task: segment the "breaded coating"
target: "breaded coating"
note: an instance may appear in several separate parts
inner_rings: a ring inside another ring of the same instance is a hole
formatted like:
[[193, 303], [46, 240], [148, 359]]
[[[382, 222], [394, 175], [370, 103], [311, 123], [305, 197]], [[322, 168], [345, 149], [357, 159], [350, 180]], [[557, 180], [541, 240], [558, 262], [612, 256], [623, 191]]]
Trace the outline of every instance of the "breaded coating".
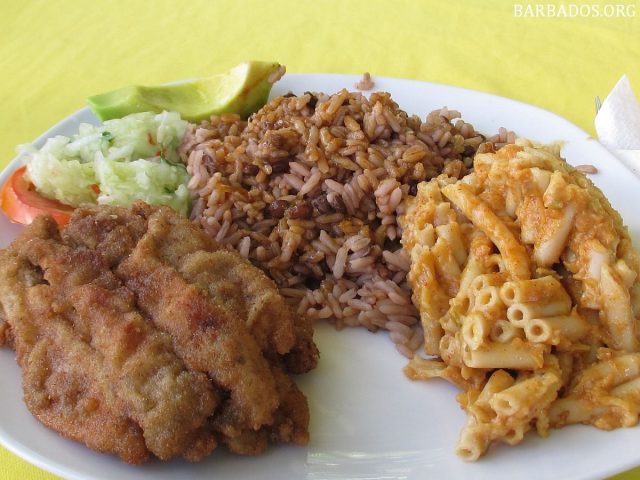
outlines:
[[[56, 323], [63, 322], [66, 344], [77, 344], [89, 352], [87, 358], [95, 357], [94, 366], [105, 391], [111, 392], [108, 403], [113, 411], [122, 412], [141, 427], [147, 449], [160, 458], [167, 459], [179, 455], [198, 439], [199, 435], [211, 435], [199, 431], [213, 411], [218, 401], [206, 374], [190, 372], [172, 350], [170, 338], [155, 330], [135, 309], [133, 293], [127, 290], [107, 267], [106, 259], [95, 251], [74, 249], [61, 243], [55, 232], [48, 231], [50, 238], [33, 238], [19, 251], [30, 265], [42, 271], [41, 283], [24, 291], [39, 300], [29, 302], [27, 307], [39, 323], [54, 307], [58, 316], [42, 325], [39, 335], [45, 334], [47, 341], [52, 339], [47, 335]], [[78, 356], [78, 368], [83, 365], [82, 359]], [[90, 382], [90, 376], [86, 376], [84, 382]], [[206, 442], [214, 448], [216, 443]]]
[[[271, 338], [271, 347], [262, 350], [280, 353], [287, 371], [291, 373], [304, 373], [316, 368], [319, 356], [318, 350], [313, 340], [313, 323], [304, 316], [293, 315], [289, 308], [285, 306], [274, 284], [263, 272], [255, 270], [248, 261], [239, 258], [235, 252], [224, 248], [216, 243], [195, 224], [188, 222], [170, 209], [162, 209], [164, 220], [171, 225], [157, 241], [157, 249], [162, 259], [172, 265], [176, 265], [184, 255], [197, 252], [226, 252], [217, 259], [227, 259], [224, 264], [234, 263], [235, 277], [243, 287], [232, 296], [227, 295], [226, 300], [233, 299], [236, 303], [232, 309], [245, 317], [253, 335], [261, 346], [268, 347], [267, 337]], [[130, 254], [137, 243], [146, 232], [149, 219], [158, 209], [138, 201], [129, 209], [114, 207], [103, 207], [99, 209], [76, 209], [72, 220], [62, 233], [65, 243], [98, 251], [105, 256], [112, 267], [116, 266]], [[219, 282], [212, 274], [207, 274], [207, 278], [200, 277], [199, 284], [213, 278], [219, 288], [233, 282]], [[225, 269], [219, 266], [217, 272], [226, 274]], [[192, 260], [187, 268], [196, 266]], [[275, 316], [279, 321], [269, 321]], [[288, 330], [293, 327], [293, 334]], [[217, 288], [211, 285], [206, 288]]]
[[316, 368], [319, 360], [319, 351], [317, 346], [313, 340], [313, 324], [311, 319], [305, 316], [301, 316], [297, 320], [294, 328], [296, 340], [291, 350], [282, 357], [282, 364], [286, 371], [292, 374], [301, 374], [306, 373]]
[[162, 240], [171, 225], [164, 217], [163, 212], [159, 212], [150, 218], [147, 232], [130, 255], [117, 269], [117, 273], [131, 290], [136, 292], [137, 302], [158, 328], [172, 335], [175, 349], [192, 369], [208, 373], [217, 384], [230, 391], [235, 418], [255, 430], [273, 421], [272, 415], [278, 404], [278, 398], [273, 377], [270, 372], [268, 364], [245, 322], [230, 309], [224, 298], [211, 297], [201, 288], [188, 282], [179, 272], [181, 261], [190, 256], [186, 253], [179, 255], [165, 255], [170, 260], [176, 260], [179, 264], [175, 266], [162, 262]]
[[270, 355], [279, 354], [287, 371], [291, 373], [305, 373], [317, 367], [319, 355], [317, 347], [313, 341], [313, 328], [311, 320], [304, 316], [294, 315], [278, 292], [275, 283], [260, 270], [256, 270], [253, 266], [234, 251], [224, 249], [218, 245], [195, 224], [186, 222], [169, 209], [162, 209], [163, 221], [172, 226], [154, 239], [158, 256], [174, 267], [180, 266], [180, 272], [184, 278], [208, 291], [210, 297], [227, 304], [230, 311], [234, 312], [235, 316], [243, 318], [264, 352]]
[[42, 217], [24, 231], [9, 249], [0, 253], [0, 299], [12, 331], [13, 346], [17, 354], [17, 360], [23, 371], [24, 398], [28, 408], [39, 421], [67, 437], [83, 443], [98, 451], [116, 454], [127, 463], [141, 463], [147, 459], [148, 453], [140, 428], [118, 409], [99, 355], [77, 335], [64, 313], [64, 309], [56, 303], [57, 294], [45, 278], [45, 272], [38, 263], [32, 263], [27, 257], [31, 244], [50, 240], [55, 243], [57, 232], [52, 219]]
[[128, 463], [142, 463], [152, 456], [165, 460], [178, 456], [194, 462], [206, 457], [220, 443], [239, 454], [259, 454], [272, 442], [308, 443], [308, 403], [286, 372], [305, 372], [316, 366], [318, 357], [311, 324], [292, 313], [267, 275], [236, 254], [215, 243], [198, 227], [167, 208], [152, 207], [139, 201], [131, 209], [103, 206], [77, 209], [62, 232], [50, 217], [39, 217], [5, 250], [0, 250], [0, 342], [14, 349], [23, 374], [24, 399], [30, 411], [46, 426], [95, 450], [116, 455]]
[[[243, 260], [236, 254], [229, 251], [212, 252], [198, 251], [184, 257], [179, 266], [181, 275], [188, 281], [208, 292], [209, 296], [224, 303], [240, 318], [246, 319], [246, 323], [263, 353], [274, 356], [284, 354], [290, 351], [296, 339], [294, 330], [295, 320], [293, 313], [286, 305], [273, 282], [261, 272], [257, 275], [254, 267]], [[273, 322], [272, 318], [279, 318], [279, 322]]]
[[257, 272], [251, 263], [239, 256], [236, 252], [221, 250], [213, 253], [200, 251], [186, 257], [180, 265], [180, 272], [184, 278], [206, 290], [211, 298], [223, 303], [238, 317], [243, 318], [264, 354], [274, 358], [280, 354], [287, 370], [293, 373], [304, 373], [316, 367], [318, 360], [318, 350], [312, 340], [313, 330], [311, 323], [306, 317], [295, 318], [293, 312], [280, 295], [274, 282], [261, 271]]
[[274, 367], [272, 370], [277, 386], [281, 401], [280, 405], [274, 416], [274, 424], [265, 428], [269, 431], [271, 441], [293, 443], [301, 445], [306, 445], [309, 440], [308, 424], [310, 419], [308, 404], [304, 395], [290, 377], [279, 367]]
[[309, 440], [308, 426], [310, 417], [306, 398], [291, 379], [280, 367], [273, 367], [272, 369], [281, 402], [274, 415], [273, 425], [265, 426], [258, 431], [250, 429], [238, 430], [238, 426], [234, 421], [228, 409], [223, 407], [221, 414], [216, 417], [215, 428], [221, 435], [221, 439], [233, 453], [256, 455], [264, 452], [267, 448], [269, 442], [279, 442], [294, 443], [300, 445], [306, 445]]
[[72, 304], [91, 332], [91, 345], [105, 357], [109, 375], [119, 401], [127, 412], [142, 428], [147, 446], [159, 459], [167, 459], [182, 454], [186, 445], [192, 445], [203, 434], [200, 430], [206, 420], [213, 412], [218, 401], [211, 384], [205, 374], [186, 370], [184, 363], [173, 351], [170, 337], [156, 330], [135, 310], [132, 292], [125, 288], [111, 291], [92, 285], [75, 288], [71, 295]]
[[133, 249], [147, 228], [147, 221], [153, 210], [149, 205], [142, 203], [137, 203], [130, 209], [121, 208], [115, 209], [111, 208], [97, 209], [81, 208], [74, 211], [72, 219], [61, 233], [66, 244], [72, 247], [82, 247], [100, 252], [111, 267], [118, 265]]
[[138, 464], [147, 460], [148, 452], [142, 431], [136, 423], [119, 411], [104, 371], [95, 352], [62, 325], [58, 324], [59, 329], [51, 329], [44, 338], [36, 342], [22, 366], [25, 403], [33, 415], [46, 426], [71, 439], [78, 441], [99, 452], [116, 454], [127, 463]]

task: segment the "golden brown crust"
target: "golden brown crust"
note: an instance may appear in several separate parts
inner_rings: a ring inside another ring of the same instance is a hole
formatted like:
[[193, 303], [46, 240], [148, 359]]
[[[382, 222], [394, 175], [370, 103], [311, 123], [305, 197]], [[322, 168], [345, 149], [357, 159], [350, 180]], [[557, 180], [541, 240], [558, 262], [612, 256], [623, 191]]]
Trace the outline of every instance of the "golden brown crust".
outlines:
[[271, 280], [245, 260], [213, 243], [199, 228], [169, 209], [137, 203], [130, 209], [112, 207], [78, 208], [67, 227], [60, 233], [52, 219], [40, 216], [5, 250], [0, 251], [0, 339], [14, 348], [23, 373], [25, 400], [30, 411], [45, 425], [98, 451], [116, 454], [125, 462], [141, 463], [151, 455], [164, 459], [180, 456], [192, 462], [203, 459], [222, 441], [237, 453], [260, 453], [272, 442], [306, 443], [308, 436], [308, 409], [305, 398], [281, 368], [303, 372], [316, 365], [317, 355], [311, 326], [301, 322], [286, 305]]

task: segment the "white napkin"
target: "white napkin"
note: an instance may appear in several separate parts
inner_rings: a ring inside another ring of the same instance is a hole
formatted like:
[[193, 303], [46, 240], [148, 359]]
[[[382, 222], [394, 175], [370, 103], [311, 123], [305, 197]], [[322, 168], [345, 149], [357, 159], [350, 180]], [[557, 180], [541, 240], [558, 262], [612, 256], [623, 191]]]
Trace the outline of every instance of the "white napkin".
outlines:
[[595, 127], [600, 142], [636, 174], [640, 178], [640, 104], [635, 96], [627, 76], [623, 75], [611, 92], [606, 98], [595, 118]]

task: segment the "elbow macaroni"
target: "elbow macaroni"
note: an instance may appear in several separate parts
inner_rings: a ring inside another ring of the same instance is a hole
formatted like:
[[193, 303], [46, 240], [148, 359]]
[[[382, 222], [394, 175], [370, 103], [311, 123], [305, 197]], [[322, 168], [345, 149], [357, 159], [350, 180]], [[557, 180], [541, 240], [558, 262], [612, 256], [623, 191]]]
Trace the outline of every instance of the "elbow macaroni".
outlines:
[[425, 352], [438, 358], [428, 360], [416, 355], [404, 370], [411, 379], [444, 378], [465, 390], [457, 399], [470, 417], [462, 432], [456, 452], [465, 460], [476, 460], [496, 441], [517, 445], [528, 430], [534, 428], [543, 436], [551, 426], [557, 428], [573, 423], [587, 423], [606, 430], [637, 424], [640, 411], [640, 346], [638, 326], [640, 319], [640, 259], [619, 216], [598, 189], [559, 157], [557, 148], [535, 146], [524, 139], [498, 150], [475, 155], [474, 172], [460, 181], [444, 175], [421, 185], [401, 220], [403, 246], [411, 255], [411, 269], [408, 276], [425, 331]]

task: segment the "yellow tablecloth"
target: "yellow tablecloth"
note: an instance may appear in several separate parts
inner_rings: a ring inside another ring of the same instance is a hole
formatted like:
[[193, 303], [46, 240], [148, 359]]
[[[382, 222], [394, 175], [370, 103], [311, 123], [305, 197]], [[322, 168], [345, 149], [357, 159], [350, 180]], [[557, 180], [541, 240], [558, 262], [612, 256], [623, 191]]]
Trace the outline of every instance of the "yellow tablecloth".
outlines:
[[[605, 96], [624, 72], [629, 75], [636, 91], [640, 92], [640, 2], [636, 0], [568, 2], [561, 11], [559, 2], [457, 0], [451, 1], [423, 0], [204, 0], [176, 1], [106, 0], [28, 1], [0, 0], [0, 169], [14, 157], [16, 144], [29, 142], [65, 116], [83, 107], [86, 96], [129, 84], [155, 84], [216, 73], [247, 59], [278, 60], [292, 72], [326, 72], [359, 73], [370, 71], [373, 75], [411, 78], [466, 87], [517, 99], [554, 111], [593, 134], [594, 95]], [[55, 479], [0, 448], [0, 479]], [[618, 478], [640, 479], [640, 468]]]

